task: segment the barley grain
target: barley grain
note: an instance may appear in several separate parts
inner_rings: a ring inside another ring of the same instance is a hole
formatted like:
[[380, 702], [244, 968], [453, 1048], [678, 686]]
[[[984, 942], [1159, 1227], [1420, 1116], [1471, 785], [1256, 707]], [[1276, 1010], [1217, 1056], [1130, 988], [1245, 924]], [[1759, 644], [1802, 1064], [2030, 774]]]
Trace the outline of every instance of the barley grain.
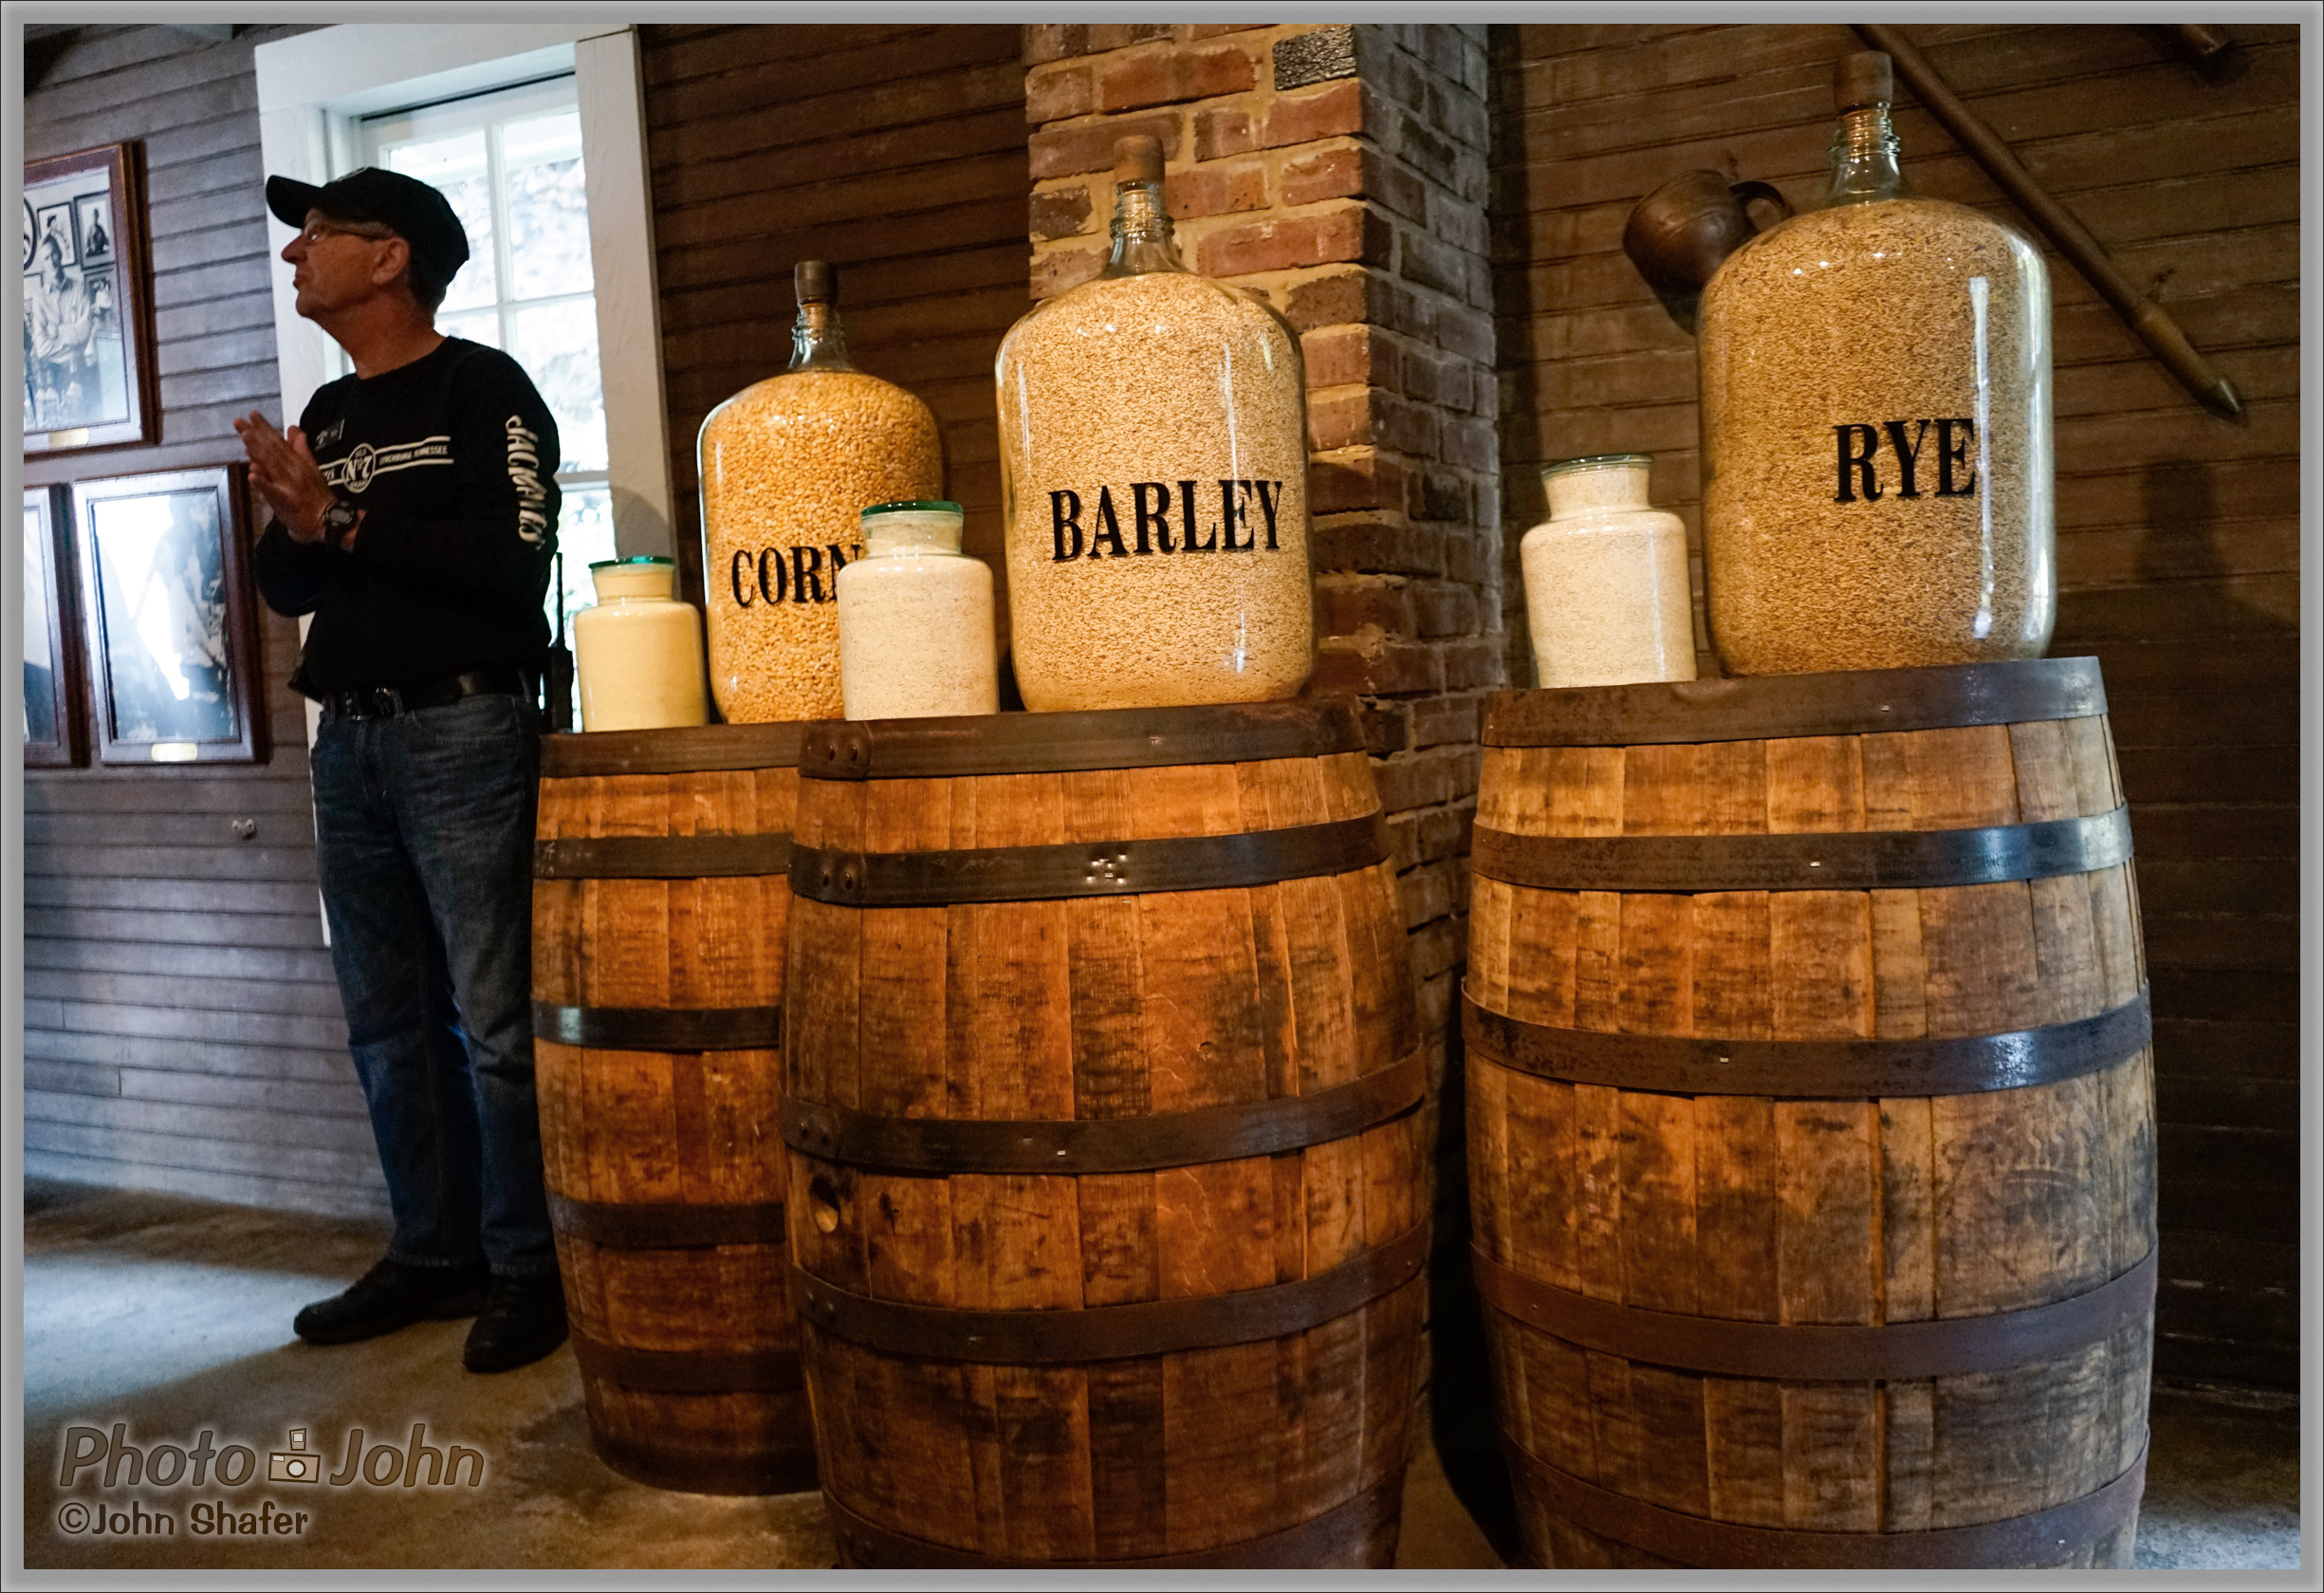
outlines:
[[[1049, 302], [1013, 328], [997, 361], [1015, 676], [1027, 707], [1036, 711], [1267, 700], [1296, 696], [1314, 661], [1303, 382], [1297, 342], [1283, 323], [1242, 292], [1174, 269], [1100, 280]], [[1261, 529], [1250, 550], [1136, 554], [1132, 504], [1115, 505], [1129, 556], [1088, 556], [1058, 560], [1051, 492], [1071, 491], [1095, 514], [1101, 488], [1123, 499], [1134, 483], [1171, 483], [1172, 542], [1185, 516], [1176, 483], [1197, 483], [1198, 541], [1221, 536], [1220, 481], [1273, 483], [1275, 547]]]

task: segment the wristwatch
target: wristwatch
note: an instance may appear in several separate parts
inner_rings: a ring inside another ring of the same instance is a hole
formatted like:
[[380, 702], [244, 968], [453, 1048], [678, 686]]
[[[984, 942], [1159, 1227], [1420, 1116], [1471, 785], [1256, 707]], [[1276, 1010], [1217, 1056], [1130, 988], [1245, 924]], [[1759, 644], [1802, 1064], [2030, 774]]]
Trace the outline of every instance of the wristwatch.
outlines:
[[320, 516], [324, 539], [334, 546], [345, 552], [348, 542], [360, 521], [362, 511], [342, 500], [335, 500]]

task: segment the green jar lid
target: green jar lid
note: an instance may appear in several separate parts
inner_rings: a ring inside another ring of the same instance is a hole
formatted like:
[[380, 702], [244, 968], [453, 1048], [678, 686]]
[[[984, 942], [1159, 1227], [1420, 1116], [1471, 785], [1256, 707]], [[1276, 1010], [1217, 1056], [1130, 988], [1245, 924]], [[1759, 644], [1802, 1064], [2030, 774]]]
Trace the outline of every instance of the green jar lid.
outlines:
[[611, 560], [592, 562], [587, 567], [592, 571], [602, 569], [635, 565], [674, 565], [675, 560], [668, 556], [648, 555], [634, 555]]
[[1570, 458], [1548, 463], [1540, 468], [1540, 474], [1544, 481], [1555, 475], [1586, 470], [1622, 466], [1651, 467], [1652, 455], [1643, 454], [1609, 454]]
[[947, 512], [956, 515], [963, 515], [964, 511], [958, 503], [941, 500], [907, 500], [877, 504], [866, 507], [861, 511], [860, 518], [868, 518], [875, 515], [902, 512]]

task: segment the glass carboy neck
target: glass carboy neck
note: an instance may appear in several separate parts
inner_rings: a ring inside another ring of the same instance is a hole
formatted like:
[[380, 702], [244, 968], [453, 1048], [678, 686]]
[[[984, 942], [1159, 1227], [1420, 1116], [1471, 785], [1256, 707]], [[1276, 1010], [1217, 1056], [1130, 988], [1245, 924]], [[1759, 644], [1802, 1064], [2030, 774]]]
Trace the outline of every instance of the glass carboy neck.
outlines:
[[1111, 225], [1113, 251], [1100, 275], [1111, 278], [1155, 271], [1185, 271], [1186, 268], [1176, 250], [1172, 225], [1166, 210], [1161, 182], [1124, 181], [1117, 184], [1116, 206]]
[[856, 369], [849, 358], [842, 322], [834, 305], [821, 301], [801, 302], [792, 331], [792, 352], [787, 371], [830, 371], [850, 372]]
[[1901, 197], [1911, 193], [1899, 168], [1899, 142], [1891, 127], [1890, 108], [1886, 103], [1874, 103], [1853, 108], [1842, 115], [1831, 148], [1829, 186], [1822, 201], [1825, 207]]

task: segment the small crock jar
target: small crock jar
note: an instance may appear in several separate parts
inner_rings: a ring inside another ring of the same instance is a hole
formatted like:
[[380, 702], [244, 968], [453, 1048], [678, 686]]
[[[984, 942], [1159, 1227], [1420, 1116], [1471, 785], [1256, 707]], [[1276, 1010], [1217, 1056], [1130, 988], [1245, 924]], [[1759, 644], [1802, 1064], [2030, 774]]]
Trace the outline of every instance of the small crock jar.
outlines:
[[1541, 468], [1550, 518], [1529, 529], [1521, 543], [1521, 561], [1538, 682], [1542, 687], [1577, 687], [1696, 678], [1696, 667], [1685, 527], [1678, 515], [1655, 509], [1649, 502], [1650, 455], [1628, 454], [1578, 457]]
[[961, 552], [963, 510], [951, 502], [926, 500], [873, 505], [862, 511], [858, 525], [862, 554], [840, 571], [836, 584], [844, 716], [858, 719], [988, 714], [998, 711], [993, 581], [988, 565]]
[[599, 602], [574, 616], [573, 628], [584, 732], [599, 732], [703, 725], [709, 717], [701, 615], [692, 605], [675, 599], [675, 563], [667, 557], [641, 555], [589, 565]]

